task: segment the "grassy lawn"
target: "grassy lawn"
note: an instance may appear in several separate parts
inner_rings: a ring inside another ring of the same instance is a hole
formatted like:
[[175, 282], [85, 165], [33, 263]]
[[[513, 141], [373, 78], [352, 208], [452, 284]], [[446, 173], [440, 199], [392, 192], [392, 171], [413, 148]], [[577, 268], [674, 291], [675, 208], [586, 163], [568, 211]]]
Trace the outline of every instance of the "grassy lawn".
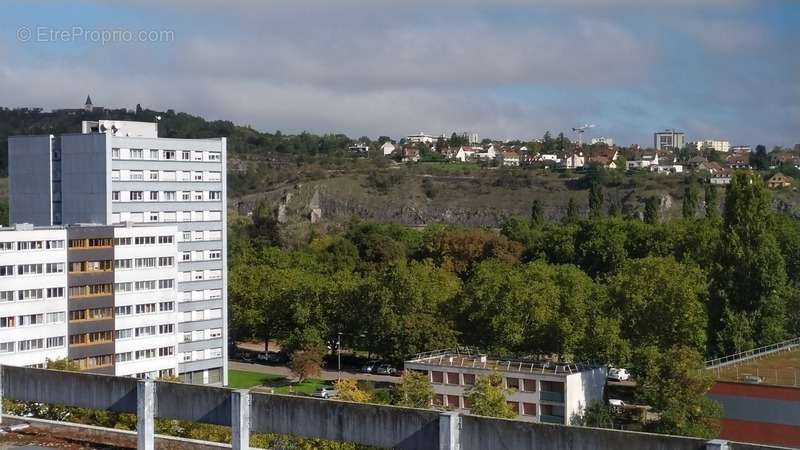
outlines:
[[276, 383], [285, 379], [285, 378], [279, 375], [275, 375], [237, 370], [229, 370], [228, 374], [229, 378], [229, 387], [233, 389], [244, 389], [262, 385], [268, 385]]
[[277, 394], [289, 394], [309, 396], [319, 388], [327, 386], [332, 386], [333, 382], [315, 379], [307, 379], [301, 383], [292, 385], [290, 390], [290, 386], [284, 386], [276, 387], [274, 391]]
[[772, 354], [764, 357], [729, 365], [713, 372], [719, 375], [719, 379], [730, 381], [743, 381], [744, 377], [748, 375], [761, 376], [765, 384], [769, 384], [789, 386], [796, 386], [800, 385], [800, 349], [790, 351], [786, 351]]

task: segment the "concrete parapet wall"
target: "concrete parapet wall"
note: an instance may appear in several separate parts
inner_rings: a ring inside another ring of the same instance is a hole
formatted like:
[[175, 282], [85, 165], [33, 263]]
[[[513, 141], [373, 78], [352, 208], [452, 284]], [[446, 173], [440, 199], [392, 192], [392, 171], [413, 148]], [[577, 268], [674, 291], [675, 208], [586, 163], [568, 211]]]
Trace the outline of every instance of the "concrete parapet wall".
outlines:
[[89, 408], [118, 412], [135, 413], [137, 409], [136, 389], [137, 383], [136, 379], [82, 373], [2, 366], [2, 393], [8, 398], [20, 401], [28, 401]]
[[[466, 415], [462, 416], [461, 439], [461, 450], [477, 450], [492, 449], [505, 450], [526, 449], [549, 450], [615, 450], [619, 449], [636, 450], [705, 450], [707, 441], [702, 439], [655, 434], [558, 425], [540, 424], [510, 420], [487, 418]], [[760, 450], [775, 449], [775, 447], [730, 443], [729, 450]]]
[[[30, 401], [132, 413], [140, 412], [138, 423], [151, 424], [155, 416], [228, 426], [233, 424], [234, 450], [247, 449], [249, 432], [263, 432], [362, 444], [376, 447], [409, 450], [619, 450], [706, 450], [706, 440], [674, 436], [544, 424], [444, 413], [438, 411], [356, 403], [291, 396], [250, 393], [221, 388], [139, 380], [127, 378], [4, 366], [0, 368], [0, 396], [12, 400]], [[126, 447], [129, 439], [136, 447], [136, 433], [33, 419], [29, 421], [54, 430], [73, 430], [82, 426], [78, 439]], [[140, 427], [140, 448], [174, 449], [195, 448], [221, 448], [215, 444], [158, 437]], [[769, 450], [777, 447], [730, 443], [729, 450]], [[114, 439], [124, 439], [127, 444], [115, 443]]]
[[344, 402], [278, 395], [251, 394], [251, 431], [256, 432], [263, 432], [293, 435], [347, 442], [354, 442], [367, 445], [385, 448], [430, 450], [438, 448], [439, 436], [439, 412], [424, 410]]
[[227, 426], [231, 426], [231, 390], [224, 388], [166, 382], [156, 382], [156, 417], [189, 421], [193, 421], [211, 424]]

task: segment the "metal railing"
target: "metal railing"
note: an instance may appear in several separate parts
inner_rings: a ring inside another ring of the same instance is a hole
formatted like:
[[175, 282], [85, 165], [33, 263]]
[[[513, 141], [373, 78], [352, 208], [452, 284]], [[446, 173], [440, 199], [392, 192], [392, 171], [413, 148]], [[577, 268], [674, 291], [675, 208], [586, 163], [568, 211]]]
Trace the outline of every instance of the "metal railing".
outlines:
[[800, 336], [789, 340], [761, 347], [714, 359], [705, 362], [706, 368], [715, 368], [730, 364], [746, 361], [781, 351], [786, 351], [791, 350], [800, 345]]
[[451, 349], [439, 350], [421, 353], [416, 355], [406, 362], [439, 366], [495, 370], [506, 372], [552, 374], [568, 375], [598, 368], [603, 366], [587, 362], [571, 363], [561, 363], [546, 361], [533, 361], [515, 360], [491, 357], [468, 347], [458, 347]]

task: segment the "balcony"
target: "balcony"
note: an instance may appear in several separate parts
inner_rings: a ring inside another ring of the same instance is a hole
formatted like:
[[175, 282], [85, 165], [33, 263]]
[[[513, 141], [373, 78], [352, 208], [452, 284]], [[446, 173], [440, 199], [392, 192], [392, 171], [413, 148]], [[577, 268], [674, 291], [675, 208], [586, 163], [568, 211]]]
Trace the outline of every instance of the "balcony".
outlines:
[[[559, 403], [564, 403], [564, 393], [562, 392], [544, 391], [540, 391], [540, 397], [541, 401], [545, 401]], [[563, 417], [562, 420], [563, 422]]]

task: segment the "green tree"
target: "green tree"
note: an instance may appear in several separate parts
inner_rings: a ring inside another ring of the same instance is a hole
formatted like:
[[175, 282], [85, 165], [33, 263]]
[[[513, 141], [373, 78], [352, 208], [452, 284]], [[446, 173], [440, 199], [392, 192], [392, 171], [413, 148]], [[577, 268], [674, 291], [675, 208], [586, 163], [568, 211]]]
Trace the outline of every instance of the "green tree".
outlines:
[[682, 204], [682, 214], [684, 219], [694, 219], [696, 215], [699, 201], [698, 198], [698, 191], [696, 182], [692, 177], [688, 182], [686, 187], [684, 190], [684, 194]]
[[714, 218], [719, 217], [719, 204], [717, 188], [712, 184], [708, 183], [705, 188], [705, 211], [706, 217], [710, 218]]
[[608, 406], [603, 401], [594, 401], [588, 405], [580, 416], [573, 418], [572, 423], [574, 425], [598, 428], [613, 428], [613, 416]]
[[461, 288], [461, 282], [455, 275], [433, 265], [430, 261], [420, 262], [413, 261], [407, 264], [394, 264], [366, 278], [357, 297], [360, 304], [350, 312], [353, 317], [352, 311], [360, 311], [360, 317], [370, 318], [362, 324], [365, 349], [389, 359], [399, 361], [411, 355], [434, 348], [447, 348], [456, 344], [456, 337], [453, 324], [448, 319], [448, 307]]
[[[751, 341], [758, 345], [766, 345], [786, 338], [785, 326], [786, 306], [782, 293], [787, 281], [785, 263], [776, 239], [771, 230], [770, 195], [757, 173], [738, 172], [727, 189], [724, 211], [723, 233], [720, 241], [713, 286], [712, 323], [722, 323], [722, 328], [717, 335], [719, 351], [730, 353], [735, 348], [734, 341]], [[749, 330], [742, 327], [746, 324], [750, 325]]]
[[602, 216], [603, 212], [604, 195], [602, 186], [599, 180], [595, 178], [591, 182], [589, 190], [589, 212], [590, 218], [596, 219]]
[[544, 213], [542, 203], [539, 199], [534, 199], [532, 203], [531, 210], [531, 223], [534, 227], [542, 224], [544, 220]]
[[576, 201], [575, 201], [574, 197], [570, 197], [567, 206], [564, 217], [564, 222], [569, 224], [570, 223], [577, 223], [579, 219], [579, 214]]
[[426, 373], [408, 370], [403, 373], [400, 382], [393, 387], [394, 391], [395, 403], [399, 406], [418, 408], [429, 408], [431, 404], [431, 400], [433, 396], [433, 387]]
[[644, 222], [649, 224], [654, 225], [659, 223], [660, 207], [660, 201], [659, 197], [655, 196], [650, 196], [645, 199], [644, 218]]
[[720, 429], [721, 406], [705, 395], [714, 383], [713, 374], [705, 369], [701, 354], [691, 348], [679, 346], [655, 352], [646, 369], [640, 377], [638, 394], [640, 401], [651, 406], [661, 414], [659, 420], [647, 427], [651, 431], [667, 434], [701, 437], [707, 439], [717, 437]]
[[475, 383], [466, 393], [466, 397], [469, 401], [471, 414], [481, 416], [503, 418], [513, 418], [518, 415], [507, 402], [506, 395], [512, 392], [503, 388], [503, 376], [495, 371], [487, 375], [477, 377]]
[[689, 264], [683, 264], [672, 258], [647, 257], [643, 259], [632, 259], [615, 275], [608, 280], [608, 293], [612, 306], [610, 317], [620, 317], [622, 335], [635, 348], [649, 346], [664, 348], [680, 345], [705, 353], [707, 320], [706, 305], [708, 294], [706, 277], [699, 267]]

